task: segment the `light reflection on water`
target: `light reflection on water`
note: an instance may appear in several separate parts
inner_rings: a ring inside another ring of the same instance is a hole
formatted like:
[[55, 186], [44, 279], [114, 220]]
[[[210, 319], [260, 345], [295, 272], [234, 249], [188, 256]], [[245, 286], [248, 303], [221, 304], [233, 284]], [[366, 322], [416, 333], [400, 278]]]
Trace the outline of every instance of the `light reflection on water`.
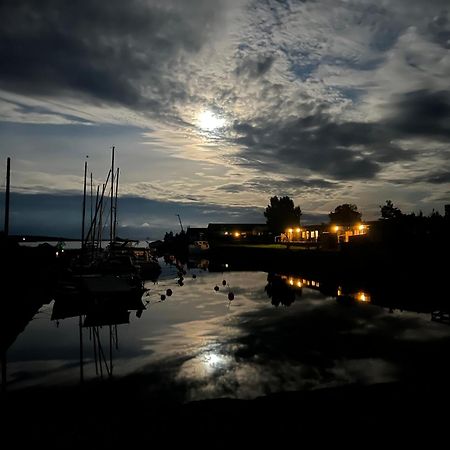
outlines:
[[[349, 290], [340, 285], [328, 289], [322, 281], [286, 274], [269, 274], [262, 272], [209, 272], [192, 268], [185, 273], [182, 287], [178, 282], [177, 267], [163, 264], [163, 271], [157, 283], [147, 282], [148, 293], [143, 298], [146, 308], [140, 315], [131, 310], [129, 323], [117, 325], [117, 347], [109, 354], [109, 331], [106, 325], [98, 331], [106, 362], [112, 357], [114, 378], [119, 378], [134, 374], [144, 386], [148, 375], [163, 372], [165, 390], [175, 386], [182, 386], [183, 400], [219, 397], [223, 396], [250, 398], [272, 392], [315, 388], [350, 383], [375, 383], [399, 380], [417, 365], [430, 362], [422, 352], [418, 353], [412, 344], [431, 342], [436, 348], [448, 350], [450, 327], [430, 321], [429, 313], [399, 312], [398, 308], [385, 308], [371, 304], [371, 293], [361, 289]], [[8, 350], [8, 382], [11, 389], [40, 384], [51, 385], [65, 383], [74, 384], [80, 382], [78, 317], [51, 322], [52, 303], [43, 306]], [[84, 374], [86, 380], [97, 378], [92, 332], [83, 328]], [[160, 300], [169, 288], [173, 294]], [[233, 301], [227, 300], [230, 291], [236, 296]], [[412, 355], [405, 360], [405, 352]]]

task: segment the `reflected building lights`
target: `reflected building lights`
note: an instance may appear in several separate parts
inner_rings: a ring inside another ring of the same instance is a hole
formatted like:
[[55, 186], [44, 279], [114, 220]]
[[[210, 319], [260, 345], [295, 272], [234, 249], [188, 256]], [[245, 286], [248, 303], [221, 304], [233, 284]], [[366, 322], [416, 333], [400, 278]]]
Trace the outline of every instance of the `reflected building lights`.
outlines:
[[371, 303], [371, 296], [368, 292], [360, 290], [356, 292], [346, 292], [344, 293], [343, 289], [340, 285], [337, 290], [337, 297], [343, 297], [350, 298], [362, 303]]
[[[321, 286], [319, 281], [303, 278], [299, 278], [289, 275], [280, 275], [280, 277], [289, 287], [296, 288], [301, 288], [306, 287], [307, 289], [320, 290]], [[371, 303], [371, 296], [367, 291], [359, 290], [351, 291], [344, 290], [343, 286], [338, 286], [336, 293], [336, 297], [346, 298], [350, 298], [359, 302], [364, 303]]]
[[305, 286], [309, 288], [314, 288], [318, 289], [320, 287], [320, 283], [318, 281], [305, 279], [306, 278], [298, 278], [286, 275], [281, 275], [281, 279], [285, 281], [289, 286], [296, 288], [301, 288]]
[[361, 291], [355, 294], [356, 301], [357, 300], [361, 302], [365, 302], [369, 303], [371, 300], [370, 295], [362, 291]]

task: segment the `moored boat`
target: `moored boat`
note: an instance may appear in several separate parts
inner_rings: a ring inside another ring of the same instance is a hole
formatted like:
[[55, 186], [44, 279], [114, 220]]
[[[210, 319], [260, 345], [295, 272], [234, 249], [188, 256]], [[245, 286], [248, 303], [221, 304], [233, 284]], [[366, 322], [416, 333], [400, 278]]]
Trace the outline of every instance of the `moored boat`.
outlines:
[[194, 241], [188, 245], [188, 250], [189, 254], [203, 254], [208, 252], [210, 248], [209, 243], [208, 241], [202, 240], [197, 240], [199, 241]]

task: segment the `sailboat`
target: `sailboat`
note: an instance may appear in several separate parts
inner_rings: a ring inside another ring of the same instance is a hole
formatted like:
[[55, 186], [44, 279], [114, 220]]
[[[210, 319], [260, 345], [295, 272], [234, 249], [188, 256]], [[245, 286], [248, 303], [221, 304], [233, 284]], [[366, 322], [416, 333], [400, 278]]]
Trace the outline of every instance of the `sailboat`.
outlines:
[[[136, 299], [141, 298], [145, 290], [143, 282], [141, 266], [137, 262], [136, 257], [138, 253], [116, 242], [117, 208], [119, 169], [114, 170], [115, 147], [112, 147], [112, 156], [111, 165], [105, 183], [97, 189], [97, 196], [91, 222], [85, 234], [87, 162], [85, 162], [84, 175], [84, 184], [82, 226], [82, 247], [77, 259], [73, 260], [68, 272], [69, 277], [61, 282], [63, 290], [68, 286], [87, 297], [103, 301], [107, 299], [111, 301], [117, 298], [131, 297]], [[110, 231], [110, 239], [109, 244], [106, 248], [102, 248], [102, 244], [104, 224], [104, 215], [107, 202], [110, 203], [109, 217]], [[152, 270], [152, 277], [157, 278], [161, 270], [158, 262], [149, 258], [148, 263]], [[110, 197], [108, 202], [105, 193], [110, 189]]]
[[[132, 244], [136, 241], [128, 240], [119, 240], [117, 237], [117, 205], [119, 182], [119, 168], [115, 170], [114, 166], [115, 160], [115, 147], [112, 147], [111, 167], [109, 171], [105, 184], [103, 184], [101, 195], [97, 195], [95, 214], [91, 222], [90, 228], [84, 241], [85, 250], [90, 248], [95, 257], [91, 258], [96, 271], [104, 275], [109, 274], [136, 279], [156, 281], [161, 272], [161, 268], [157, 259], [149, 247], [138, 247]], [[104, 251], [100, 251], [102, 247], [103, 213], [106, 202], [104, 194], [110, 185], [110, 209], [109, 213], [110, 231], [110, 240]]]

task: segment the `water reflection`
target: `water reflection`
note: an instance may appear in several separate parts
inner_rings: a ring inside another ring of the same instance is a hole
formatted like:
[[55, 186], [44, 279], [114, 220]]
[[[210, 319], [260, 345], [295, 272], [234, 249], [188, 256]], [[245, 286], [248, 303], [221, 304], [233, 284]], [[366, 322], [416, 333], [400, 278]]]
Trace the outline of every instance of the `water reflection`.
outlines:
[[[130, 311], [136, 311], [136, 317], [140, 318], [145, 307], [141, 297], [133, 291], [120, 293], [115, 292], [114, 295], [105, 295], [103, 290], [102, 295], [98, 295], [98, 291], [90, 291], [90, 296], [86, 291], [77, 289], [71, 284], [61, 286], [54, 295], [54, 302], [51, 316], [51, 320], [56, 322], [59, 327], [62, 320], [70, 318], [78, 318], [79, 337], [80, 381], [84, 381], [85, 349], [85, 341], [91, 343], [95, 370], [95, 374], [102, 378], [106, 373], [110, 378], [113, 374], [113, 352], [119, 350], [119, 342], [118, 325], [130, 323]], [[94, 279], [90, 279], [91, 284]]]
[[391, 312], [398, 311], [409, 311], [419, 313], [429, 313], [431, 320], [449, 323], [449, 306], [442, 291], [443, 287], [436, 284], [434, 286], [426, 285], [420, 289], [409, 281], [404, 282], [392, 280], [377, 280], [360, 284], [352, 282], [345, 284], [340, 280], [329, 278], [306, 278], [303, 274], [285, 273], [269, 273], [267, 277], [268, 282], [265, 289], [274, 306], [284, 305], [289, 306], [302, 294], [302, 289], [316, 290], [328, 297], [333, 297], [340, 303], [355, 302], [365, 304], [371, 304], [386, 308]]
[[338, 300], [345, 299], [349, 299], [364, 303], [371, 303], [371, 297], [370, 293], [361, 290], [355, 291], [346, 292], [340, 285], [337, 290], [337, 298]]
[[293, 279], [283, 275], [272, 274], [268, 274], [267, 280], [268, 282], [265, 288], [268, 297], [271, 298], [271, 302], [274, 306], [278, 306], [281, 304], [285, 306], [290, 306], [295, 300], [297, 295], [301, 295], [301, 291], [302, 287], [301, 283], [294, 283]]
[[[12, 349], [11, 356], [14, 364], [47, 364], [48, 374], [53, 371], [55, 384], [63, 371], [49, 369], [55, 361], [64, 361], [64, 368], [70, 367], [72, 380], [76, 364], [78, 378], [112, 377], [128, 379], [148, 390], [169, 396], [178, 391], [183, 400], [228, 396], [250, 398], [272, 392], [320, 387], [353, 382], [373, 383], [390, 381], [413, 373], [424, 374], [415, 364], [431, 363], [435, 370], [439, 363], [427, 359], [428, 355], [412, 343], [429, 341], [443, 352], [449, 346], [450, 328], [432, 324], [429, 319], [448, 320], [448, 313], [442, 300], [443, 291], [424, 289], [390, 280], [345, 280], [298, 271], [253, 271], [250, 266], [239, 266], [221, 261], [204, 260], [184, 262], [169, 258], [162, 266], [162, 273], [158, 281], [146, 283], [147, 293], [141, 298], [117, 297], [113, 299], [85, 296], [71, 289], [61, 290], [52, 305], [50, 323], [60, 325], [46, 340], [38, 342], [46, 334], [44, 320], [38, 329], [31, 324]], [[32, 346], [38, 357], [23, 356]], [[16, 378], [22, 369], [15, 368]]]
[[353, 300], [364, 303], [371, 303], [371, 293], [355, 288], [345, 288], [338, 286], [334, 294], [333, 288], [330, 282], [304, 278], [300, 275], [286, 274], [268, 273], [268, 283], [265, 289], [269, 297], [272, 298], [272, 303], [275, 306], [283, 305], [288, 306], [294, 302], [296, 296], [301, 296], [302, 292], [302, 288], [317, 290], [328, 296], [333, 296], [340, 300]]
[[[7, 377], [7, 364], [8, 352], [11, 347], [19, 336], [26, 328], [36, 315], [42, 306], [51, 302], [51, 296], [49, 292], [38, 286], [31, 292], [27, 289], [23, 290], [18, 286], [11, 286], [3, 291], [4, 297], [2, 304], [1, 322], [0, 331], [1, 373], [1, 377], [2, 391], [6, 389]], [[17, 294], [22, 291], [22, 295]]]

